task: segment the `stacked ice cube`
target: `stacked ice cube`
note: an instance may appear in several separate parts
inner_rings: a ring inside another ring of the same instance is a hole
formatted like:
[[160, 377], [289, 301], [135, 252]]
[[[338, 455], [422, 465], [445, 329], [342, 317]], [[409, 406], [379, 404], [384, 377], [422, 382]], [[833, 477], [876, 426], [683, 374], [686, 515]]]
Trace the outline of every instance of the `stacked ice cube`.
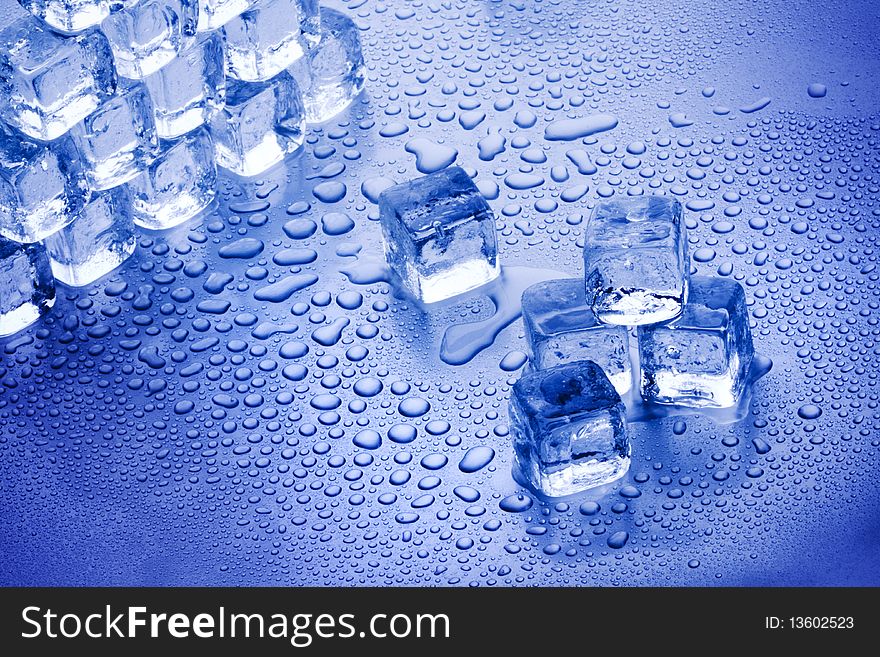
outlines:
[[616, 480], [628, 470], [630, 452], [621, 396], [630, 392], [632, 368], [628, 327], [637, 327], [639, 391], [644, 402], [691, 407], [723, 407], [735, 405], [743, 396], [753, 352], [744, 292], [740, 284], [728, 279], [689, 276], [682, 208], [678, 200], [662, 197], [636, 197], [599, 203], [593, 211], [585, 232], [585, 278], [542, 282], [524, 291], [522, 302], [524, 323], [531, 352], [531, 369], [512, 387], [511, 408], [515, 453], [520, 470], [534, 487], [551, 496], [566, 495]]
[[[516, 458], [520, 471], [534, 487], [551, 496], [562, 496], [614, 481], [625, 474], [631, 460], [622, 396], [630, 394], [632, 379], [629, 327], [637, 327], [641, 397], [649, 403], [722, 407], [736, 404], [743, 393], [753, 353], [744, 293], [738, 283], [726, 279], [690, 278], [681, 203], [666, 197], [638, 197], [600, 203], [593, 211], [585, 232], [585, 278], [544, 281], [527, 289], [522, 296], [522, 312], [531, 355], [531, 369], [512, 386], [510, 409]], [[386, 261], [408, 293], [426, 304], [442, 301], [472, 290], [498, 277], [497, 246], [493, 213], [468, 174], [460, 166], [447, 169], [386, 188], [378, 198]]]
[[[115, 269], [135, 251], [135, 227], [157, 230], [170, 228], [204, 212], [215, 201], [217, 166], [244, 177], [259, 175], [302, 146], [307, 122], [325, 121], [344, 109], [363, 88], [364, 70], [357, 27], [345, 14], [318, 6], [317, 0], [18, 0], [25, 9], [0, 31], [0, 244], [0, 252], [10, 263], [0, 263], [0, 287], [33, 288], [35, 299], [54, 283], [41, 269], [48, 262], [55, 279], [72, 286], [86, 285]], [[4, 296], [0, 305], [0, 334], [9, 334], [26, 326], [50, 305], [21, 294]], [[28, 283], [11, 278], [31, 271]]]
[[[513, 385], [510, 406], [516, 461], [531, 485], [551, 496], [563, 496], [616, 480], [625, 474], [631, 460], [622, 396], [630, 395], [633, 371], [629, 327], [637, 327], [641, 397], [648, 403], [720, 407], [735, 405], [743, 395], [753, 354], [744, 291], [734, 280], [690, 277], [681, 204], [667, 197], [636, 197], [599, 203], [593, 211], [585, 232], [585, 278], [544, 281], [527, 289], [522, 295], [522, 313], [531, 355], [531, 369]], [[497, 247], [493, 213], [468, 174], [460, 166], [388, 187], [378, 198], [386, 261], [407, 292], [424, 303], [440, 302], [472, 290], [498, 277]]]

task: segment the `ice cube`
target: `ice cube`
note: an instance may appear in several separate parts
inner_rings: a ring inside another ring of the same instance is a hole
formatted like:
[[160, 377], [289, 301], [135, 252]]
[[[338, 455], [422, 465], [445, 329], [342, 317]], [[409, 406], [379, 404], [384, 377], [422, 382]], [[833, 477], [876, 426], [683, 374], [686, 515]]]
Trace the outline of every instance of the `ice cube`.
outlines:
[[84, 201], [86, 191], [77, 153], [69, 137], [62, 137], [48, 145], [30, 140], [0, 123], [0, 236], [20, 242], [36, 242], [55, 232], [71, 221], [75, 213]]
[[0, 107], [0, 117], [32, 138], [49, 141], [61, 136], [77, 123], [95, 110], [101, 102], [112, 94], [116, 86], [116, 75], [109, 46], [105, 37], [95, 29], [78, 36], [66, 37], [54, 33], [31, 17], [22, 17], [0, 31], [0, 93], [3, 97]]
[[211, 119], [210, 127], [215, 146], [217, 164], [241, 176], [252, 176], [262, 173], [300, 147], [304, 139], [305, 122], [299, 91], [293, 78], [287, 72], [283, 72], [268, 82], [256, 83], [233, 81], [229, 85], [226, 107]]
[[70, 135], [82, 160], [84, 173], [91, 189], [102, 190], [120, 185], [132, 179], [141, 172], [157, 153], [158, 145], [151, 100], [145, 86], [138, 82], [120, 81], [116, 94], [102, 104], [99, 108], [71, 130]]
[[178, 137], [202, 125], [224, 106], [226, 92], [222, 40], [217, 32], [201, 36], [187, 49], [165, 66], [144, 79], [152, 100], [157, 131], [160, 138], [167, 139]]
[[216, 195], [216, 171], [212, 139], [206, 128], [202, 128], [175, 140], [162, 142], [160, 154], [147, 170], [128, 184], [132, 195], [135, 224], [147, 229], [160, 230], [173, 227], [199, 214], [211, 205]]
[[601, 367], [620, 395], [624, 395], [632, 388], [632, 369], [629, 356], [627, 327], [600, 323], [586, 302], [583, 279], [562, 279], [542, 282], [527, 288], [522, 295], [522, 312], [526, 335], [531, 351], [531, 364], [536, 369], [545, 369], [574, 361], [591, 360]]
[[676, 199], [657, 196], [640, 196], [601, 202], [594, 208], [585, 232], [584, 258], [587, 300], [601, 322], [625, 325], [643, 325], [669, 320], [680, 314], [687, 294], [688, 263], [686, 255], [686, 235], [682, 220], [682, 207]]
[[413, 295], [426, 303], [437, 302], [471, 290], [496, 278], [499, 272], [494, 217], [488, 204], [466, 172], [459, 167], [451, 167], [435, 173], [387, 188], [379, 197], [380, 215], [386, 258], [389, 265]]
[[325, 7], [320, 7], [320, 41], [311, 47], [305, 56], [296, 61], [289, 69], [296, 79], [302, 92], [307, 121], [312, 124], [326, 121], [345, 109], [361, 91], [364, 85], [364, 64], [358, 27], [349, 17], [338, 11]]
[[109, 15], [102, 23], [102, 29], [108, 39], [119, 75], [133, 79], [141, 79], [157, 71], [170, 62], [181, 52], [194, 42], [198, 17], [198, 0], [142, 0], [136, 4]]
[[320, 37], [318, 7], [317, 0], [264, 0], [225, 25], [223, 31], [225, 40], [227, 73], [230, 77], [246, 81], [267, 81], [302, 57], [310, 45], [315, 45]]
[[10, 335], [33, 323], [55, 303], [55, 287], [48, 258], [44, 247], [40, 244], [23, 244], [0, 237], [0, 336]]
[[753, 357], [753, 346], [743, 288], [736, 281], [720, 278], [692, 277], [690, 283], [688, 300], [680, 317], [669, 323], [639, 327], [639, 343], [642, 397], [655, 403], [702, 407], [727, 407], [735, 405], [742, 396]]
[[32, 14], [42, 20], [58, 32], [65, 34], [75, 34], [98, 24], [109, 14], [112, 3], [108, 0], [18, 0], [20, 4]]
[[252, 0], [198, 0], [199, 9], [198, 16], [198, 31], [203, 32], [218, 29], [240, 14], [248, 9], [252, 5]]
[[66, 227], [47, 238], [44, 242], [55, 278], [68, 285], [78, 287], [87, 285], [115, 269], [133, 253], [136, 243], [131, 214], [131, 198], [126, 185], [96, 193]]
[[576, 361], [546, 369], [524, 374], [513, 386], [510, 401], [510, 412], [516, 462], [521, 472], [536, 490], [553, 497], [569, 495], [612, 482], [625, 474], [630, 465], [630, 449], [625, 418], [625, 409], [620, 397], [600, 367], [591, 361]]

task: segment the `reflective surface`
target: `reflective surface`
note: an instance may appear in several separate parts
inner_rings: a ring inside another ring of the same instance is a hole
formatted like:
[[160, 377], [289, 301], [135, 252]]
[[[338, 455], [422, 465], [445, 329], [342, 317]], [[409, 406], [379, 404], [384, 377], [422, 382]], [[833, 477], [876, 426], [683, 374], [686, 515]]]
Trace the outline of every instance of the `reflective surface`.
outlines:
[[[843, 584], [878, 583], [877, 396], [878, 67], [877, 8], [854, 2], [790, 13], [790, 4], [628, 3], [357, 0], [335, 3], [360, 25], [367, 71], [365, 92], [340, 116], [308, 134], [304, 151], [252, 182], [220, 176], [217, 208], [200, 221], [139, 238], [137, 251], [120, 270], [79, 291], [60, 287], [54, 309], [34, 327], [0, 342], [0, 569], [3, 584], [431, 584], [438, 585]], [[592, 205], [608, 196], [639, 192], [675, 195], [684, 205], [691, 268], [701, 274], [732, 277], [745, 287], [755, 350], [774, 365], [757, 383], [744, 419], [726, 425], [691, 411], [631, 424], [632, 463], [627, 475], [607, 488], [546, 504], [514, 480], [507, 410], [509, 391], [524, 365], [526, 345], [516, 303], [523, 289], [542, 280], [582, 274], [583, 230]], [[380, 190], [451, 162], [470, 170], [497, 217], [502, 277], [480, 293], [424, 310], [392, 293], [382, 262], [377, 200]]]

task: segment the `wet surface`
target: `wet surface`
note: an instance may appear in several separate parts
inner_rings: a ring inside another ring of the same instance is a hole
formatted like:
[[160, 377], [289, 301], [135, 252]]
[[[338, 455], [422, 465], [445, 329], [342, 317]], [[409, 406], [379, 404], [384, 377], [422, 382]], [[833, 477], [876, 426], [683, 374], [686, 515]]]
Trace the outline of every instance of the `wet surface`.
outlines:
[[[60, 288], [56, 307], [38, 325], [0, 342], [0, 569], [3, 584], [596, 585], [878, 583], [878, 309], [877, 239], [880, 216], [877, 8], [837, 2], [834, 8], [772, 4], [655, 3], [539, 1], [417, 2], [357, 0], [337, 3], [360, 24], [368, 72], [366, 92], [341, 116], [310, 131], [303, 151], [254, 181], [220, 177], [220, 203], [210, 215], [167, 233], [141, 234], [135, 256], [121, 269], [85, 289]], [[746, 289], [756, 353], [773, 360], [739, 419], [689, 413], [633, 423], [633, 463], [628, 476], [613, 485], [564, 500], [542, 500], [514, 481], [507, 413], [509, 387], [527, 364], [517, 298], [526, 284], [582, 271], [583, 224], [597, 199], [639, 192], [673, 194], [685, 204], [692, 272], [734, 278]], [[475, 295], [424, 308], [396, 293], [382, 259], [376, 200], [382, 188], [453, 163], [467, 168], [496, 213], [503, 278]]]

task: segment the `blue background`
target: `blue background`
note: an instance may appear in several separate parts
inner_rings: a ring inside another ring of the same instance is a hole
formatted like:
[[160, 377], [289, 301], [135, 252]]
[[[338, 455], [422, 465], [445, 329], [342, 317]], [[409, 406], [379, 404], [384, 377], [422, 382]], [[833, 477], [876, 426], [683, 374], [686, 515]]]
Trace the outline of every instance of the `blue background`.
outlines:
[[[4, 584], [487, 585], [880, 584], [878, 461], [878, 223], [880, 219], [877, 4], [872, 2], [647, 2], [355, 0], [329, 3], [350, 13], [361, 28], [368, 71], [366, 91], [343, 116], [311, 131], [303, 152], [255, 181], [220, 180], [220, 206], [200, 223], [141, 238], [136, 254], [122, 269], [84, 290], [60, 288], [57, 305], [41, 323], [0, 343], [0, 581]], [[693, 271], [732, 276], [746, 287], [756, 348], [774, 367], [757, 384], [747, 417], [730, 425], [692, 414], [632, 424], [634, 462], [627, 477], [609, 488], [546, 504], [512, 480], [506, 401], [525, 347], [520, 320], [504, 328], [489, 297], [479, 295], [426, 312], [395, 296], [378, 266], [382, 246], [371, 188], [415, 177], [418, 152], [424, 169], [449, 157], [473, 171], [497, 216], [502, 263], [512, 268], [492, 291], [502, 314], [515, 312], [515, 295], [528, 281], [580, 272], [583, 222], [595, 200], [615, 193], [668, 193], [686, 202]], [[542, 135], [550, 120], [613, 113], [619, 126], [576, 143], [548, 142]], [[257, 301], [255, 291], [301, 269], [319, 280], [282, 302]], [[439, 358], [445, 330], [477, 321], [476, 330], [454, 329], [448, 338], [468, 355], [476, 337], [498, 335], [463, 366]], [[223, 259], [219, 250], [243, 237], [261, 241], [262, 251], [248, 258]], [[300, 267], [275, 265], [273, 258], [286, 248], [312, 249], [317, 259]], [[474, 447], [492, 448], [495, 457], [476, 472], [462, 472], [458, 462]], [[506, 137], [506, 150], [485, 162], [476, 144], [495, 131]], [[581, 174], [564, 153], [576, 147], [588, 151], [596, 172]], [[315, 221], [314, 235], [294, 240], [282, 228], [287, 221]], [[202, 287], [212, 271], [230, 272], [234, 280], [216, 295]], [[332, 322], [343, 330], [337, 343], [324, 347], [311, 333]], [[362, 449], [351, 441], [364, 428], [383, 436], [378, 450]], [[397, 444], [387, 434], [398, 423], [416, 428], [415, 441]], [[283, 344], [300, 341], [309, 352], [293, 359], [280, 356]], [[338, 234], [328, 213], [346, 213], [355, 226]], [[580, 200], [565, 202], [560, 196], [578, 185], [587, 187]], [[266, 322], [287, 333], [253, 336]], [[812, 83], [826, 85], [822, 98], [807, 94]]]

